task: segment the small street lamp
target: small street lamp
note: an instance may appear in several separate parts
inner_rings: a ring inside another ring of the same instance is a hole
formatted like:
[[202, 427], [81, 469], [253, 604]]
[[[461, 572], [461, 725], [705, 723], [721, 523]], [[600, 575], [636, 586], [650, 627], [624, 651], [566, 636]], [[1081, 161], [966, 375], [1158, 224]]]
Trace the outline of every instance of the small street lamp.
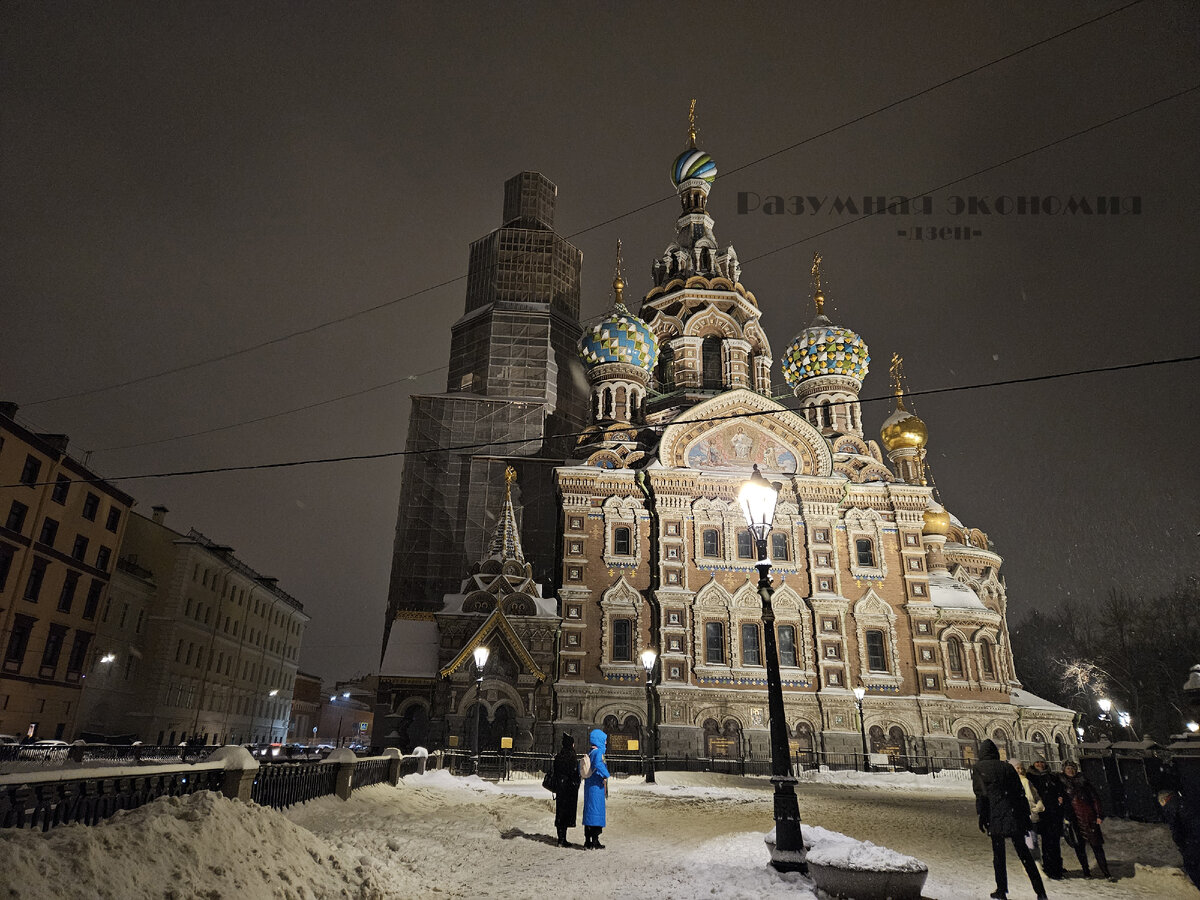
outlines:
[[1113, 706], [1112, 700], [1106, 697], [1102, 697], [1096, 700], [1101, 711], [1099, 718], [1101, 722], [1103, 722], [1107, 739], [1112, 742], [1112, 719], [1110, 715]]
[[768, 482], [755, 465], [750, 479], [745, 482], [739, 493], [739, 501], [757, 548], [758, 587], [762, 608], [770, 732], [776, 837], [771, 863], [775, 870], [808, 873], [795, 788], [796, 781], [792, 773], [775, 632], [775, 617], [772, 604], [773, 590], [770, 579], [771, 565], [767, 549], [767, 538], [772, 526], [780, 486]]
[[863, 712], [863, 702], [866, 691], [863, 686], [858, 686], [853, 689], [853, 694], [855, 698], [858, 710], [863, 759], [863, 767], [864, 771], [870, 771], [870, 764]]
[[480, 732], [481, 724], [482, 688], [484, 677], [484, 669], [490, 654], [489, 649], [483, 645], [475, 649], [473, 654], [476, 668], [477, 686], [476, 717], [474, 735], [474, 771], [477, 776], [480, 770]]
[[648, 647], [641, 655], [641, 660], [646, 672], [647, 729], [646, 734], [647, 743], [646, 754], [645, 783], [656, 783], [654, 764], [654, 755], [657, 751], [657, 743], [655, 707], [653, 692], [653, 673], [657, 658], [656, 652]]
[[1194, 721], [1190, 721], [1186, 723], [1186, 727], [1190, 733], [1195, 733], [1200, 732], [1200, 723]]

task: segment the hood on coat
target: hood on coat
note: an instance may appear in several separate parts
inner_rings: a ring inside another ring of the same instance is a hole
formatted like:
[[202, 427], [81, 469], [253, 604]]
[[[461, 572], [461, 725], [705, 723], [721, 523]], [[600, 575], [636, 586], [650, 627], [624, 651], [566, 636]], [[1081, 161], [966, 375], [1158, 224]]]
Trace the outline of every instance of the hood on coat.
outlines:
[[994, 760], [1000, 760], [1000, 755], [996, 744], [991, 739], [984, 739], [979, 746], [979, 760], [986, 760], [990, 759]]
[[589, 734], [590, 743], [600, 749], [602, 754], [606, 751], [607, 735], [602, 729], [593, 729]]

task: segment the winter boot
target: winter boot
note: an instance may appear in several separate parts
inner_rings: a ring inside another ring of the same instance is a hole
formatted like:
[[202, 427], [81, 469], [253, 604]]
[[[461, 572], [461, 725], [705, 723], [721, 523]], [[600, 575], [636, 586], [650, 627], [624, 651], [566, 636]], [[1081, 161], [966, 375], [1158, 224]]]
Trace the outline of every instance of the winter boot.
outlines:
[[593, 842], [593, 849], [605, 849], [605, 845], [600, 843], [600, 836], [602, 829], [597, 828], [594, 835]]

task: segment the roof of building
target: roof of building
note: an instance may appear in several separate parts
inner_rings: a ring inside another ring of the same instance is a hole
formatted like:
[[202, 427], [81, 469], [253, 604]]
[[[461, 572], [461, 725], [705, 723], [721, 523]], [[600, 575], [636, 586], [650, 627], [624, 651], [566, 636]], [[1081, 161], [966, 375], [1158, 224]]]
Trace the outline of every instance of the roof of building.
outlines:
[[439, 635], [437, 623], [431, 615], [418, 617], [414, 614], [401, 613], [392, 626], [380, 668], [380, 676], [436, 678], [438, 674], [438, 657]]
[[1016, 706], [1062, 712], [1071, 712], [1069, 710], [1022, 689], [1013, 689], [1010, 693], [1011, 703]]
[[940, 608], [963, 609], [987, 609], [976, 593], [968, 586], [957, 580], [945, 572], [934, 571], [929, 574], [929, 591], [931, 604]]

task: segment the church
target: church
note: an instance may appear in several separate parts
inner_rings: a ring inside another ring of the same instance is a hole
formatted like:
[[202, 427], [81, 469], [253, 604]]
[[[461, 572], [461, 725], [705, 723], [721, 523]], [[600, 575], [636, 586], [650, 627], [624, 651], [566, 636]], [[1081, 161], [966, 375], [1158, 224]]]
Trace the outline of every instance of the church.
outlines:
[[[652, 285], [631, 313], [619, 244], [611, 310], [592, 326], [579, 323], [581, 253], [553, 230], [557, 188], [539, 173], [523, 172], [505, 183], [503, 225], [471, 246], [465, 313], [453, 327], [447, 390], [413, 397], [379, 681], [375, 744], [440, 748], [499, 747], [554, 752], [558, 733], [604, 728], [612, 751], [646, 745], [648, 720], [655, 722], [659, 756], [766, 759], [770, 751], [763, 625], [753, 540], [736, 498], [756, 466], [780, 491], [767, 544], [774, 587], [775, 631], [789, 741], [801, 757], [870, 751], [900, 757], [972, 759], [979, 741], [989, 737], [1011, 758], [1074, 753], [1073, 713], [1021, 690], [1009, 642], [1002, 560], [983, 530], [965, 525], [943, 507], [929, 483], [924, 459], [930, 430], [911, 410], [900, 356], [890, 361], [894, 406], [874, 437], [863, 420], [858, 396], [872, 359], [863, 336], [825, 316], [820, 256], [812, 261], [813, 319], [783, 350], [779, 363], [791, 396], [771, 396], [775, 357], [733, 247], [720, 248], [707, 205], [718, 169], [699, 145], [693, 120], [686, 147], [670, 168], [681, 209], [665, 251], [651, 258]], [[655, 652], [650, 691], [641, 655]], [[481, 671], [472, 660], [480, 647], [490, 652]]]

